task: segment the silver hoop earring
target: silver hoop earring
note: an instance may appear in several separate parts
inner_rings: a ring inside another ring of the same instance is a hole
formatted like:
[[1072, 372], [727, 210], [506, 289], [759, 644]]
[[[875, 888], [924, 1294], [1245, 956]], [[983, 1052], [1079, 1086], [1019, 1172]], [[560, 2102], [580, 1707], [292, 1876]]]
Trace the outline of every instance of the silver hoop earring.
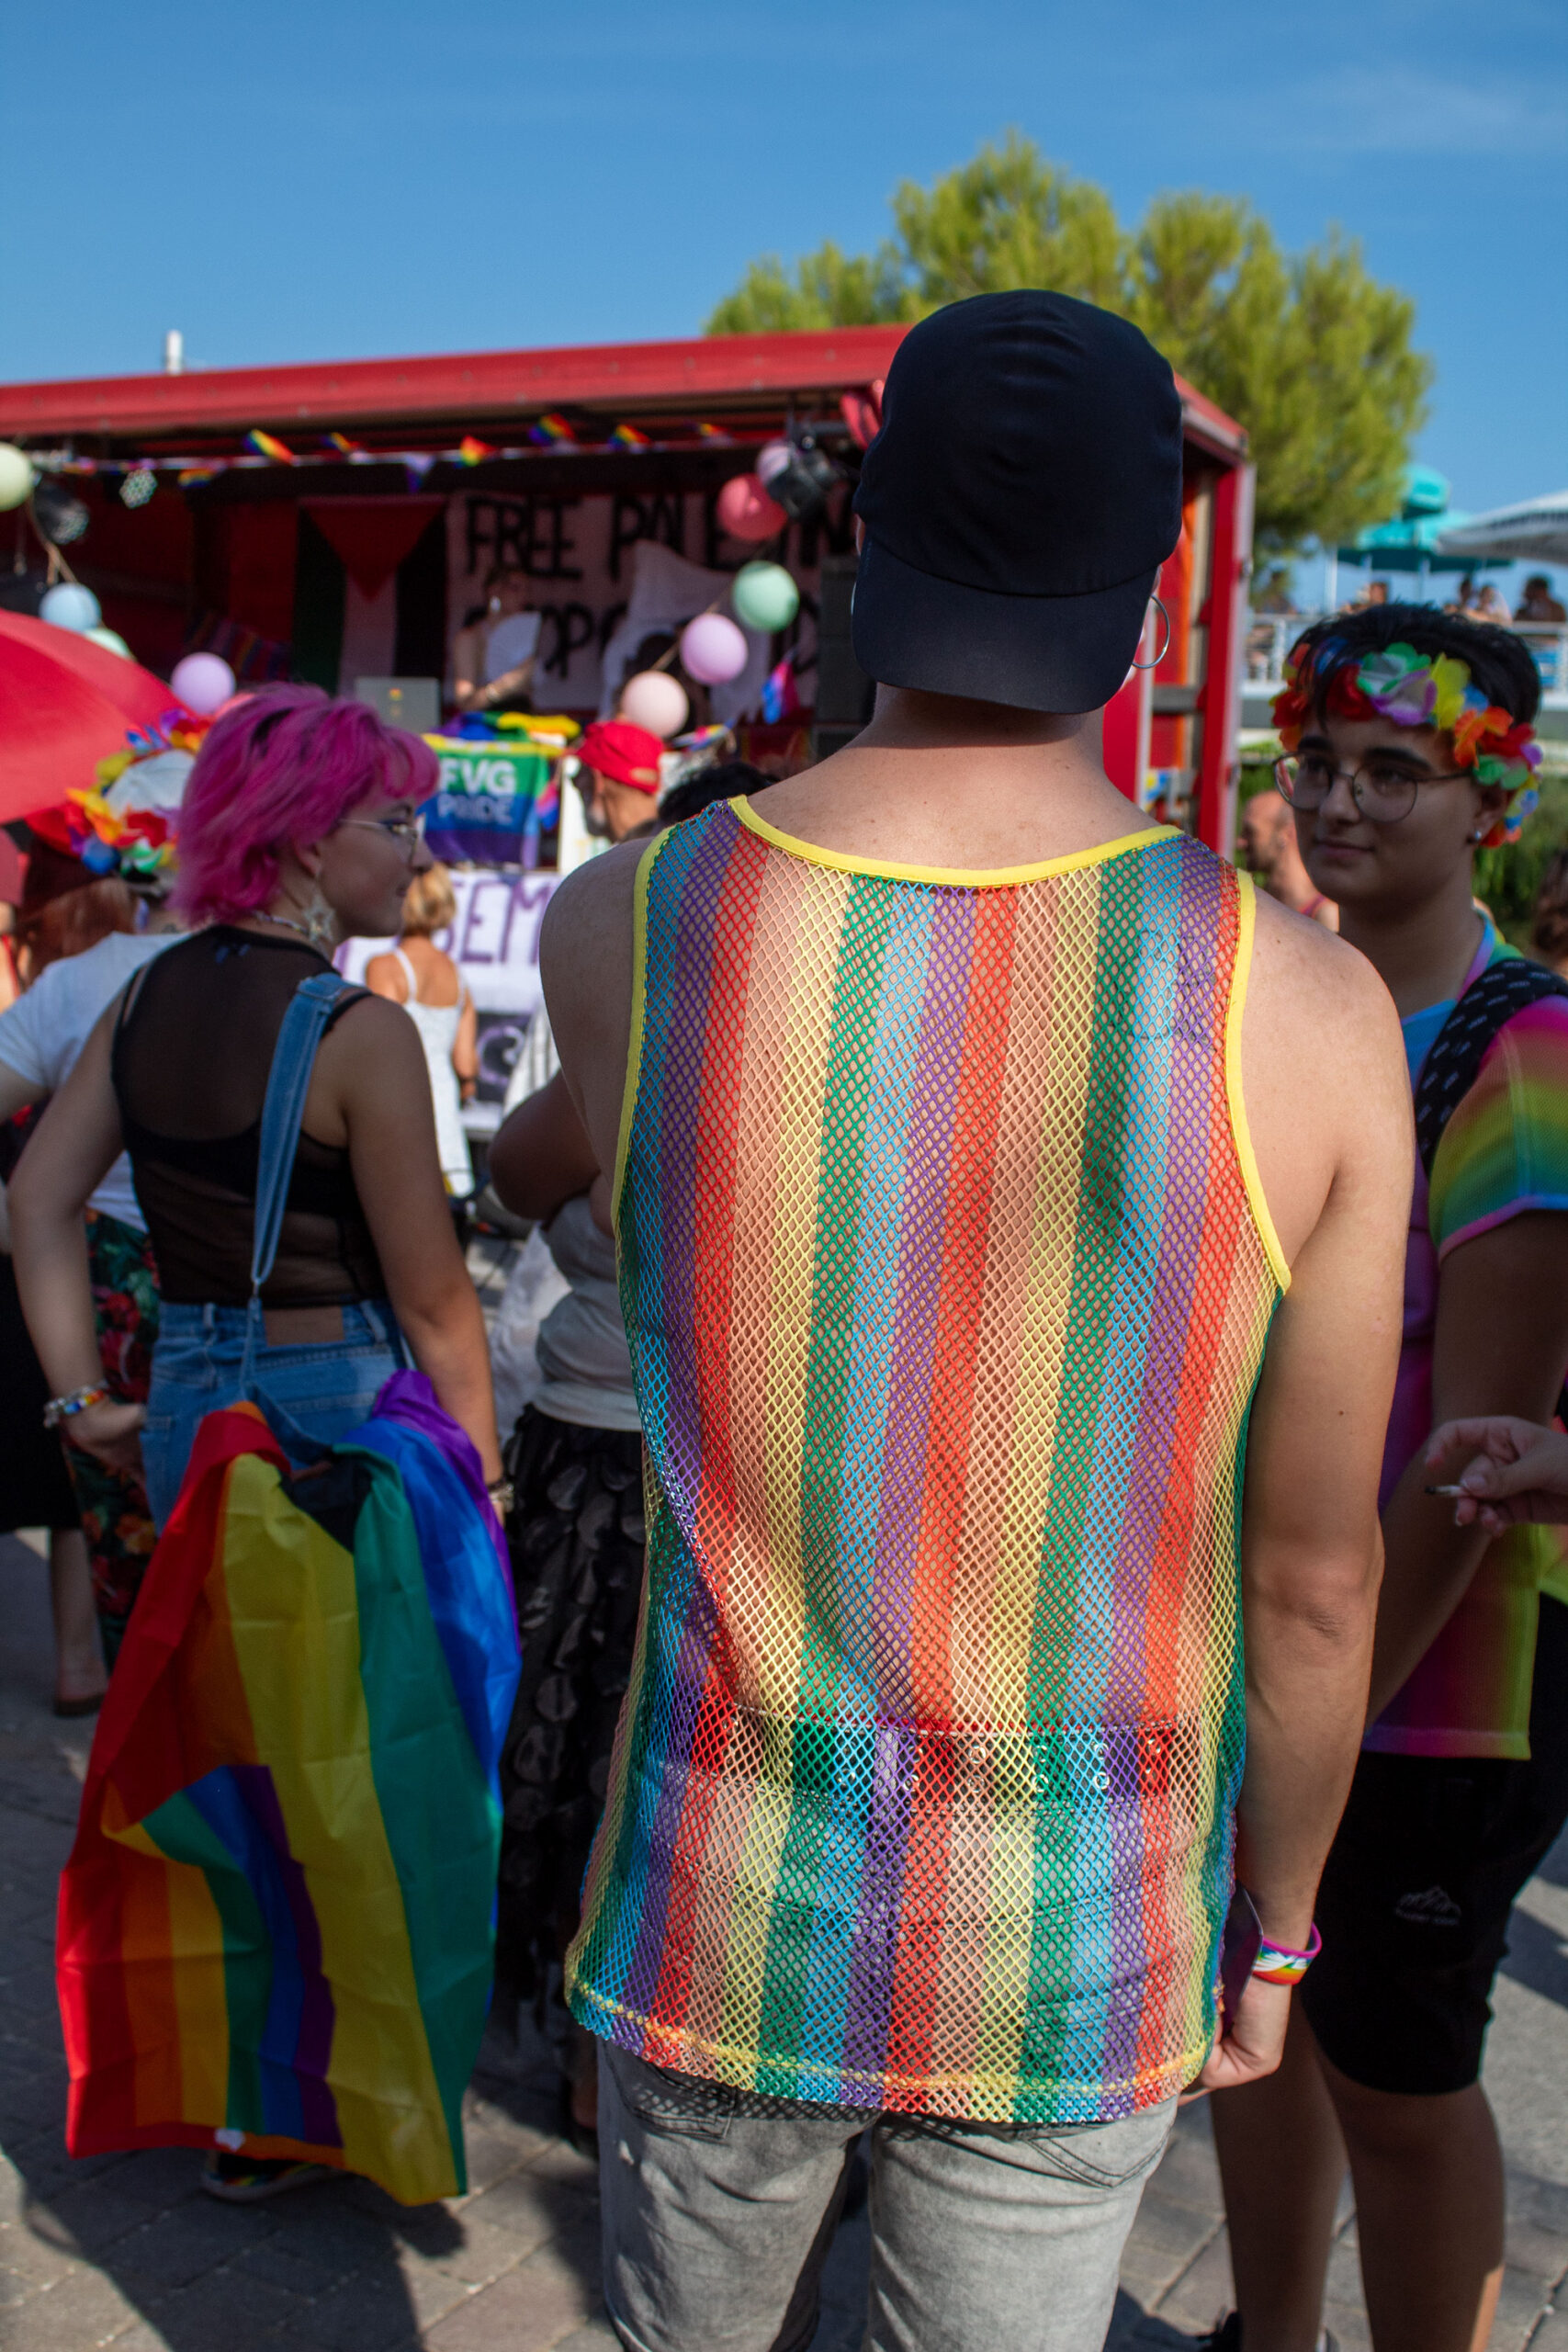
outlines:
[[1141, 672], [1156, 669], [1169, 650], [1172, 632], [1168, 615], [1161, 598], [1156, 594], [1149, 600], [1156, 608], [1165, 628], [1164, 640], [1158, 650], [1149, 662], [1135, 662], [1131, 665], [1134, 670]]

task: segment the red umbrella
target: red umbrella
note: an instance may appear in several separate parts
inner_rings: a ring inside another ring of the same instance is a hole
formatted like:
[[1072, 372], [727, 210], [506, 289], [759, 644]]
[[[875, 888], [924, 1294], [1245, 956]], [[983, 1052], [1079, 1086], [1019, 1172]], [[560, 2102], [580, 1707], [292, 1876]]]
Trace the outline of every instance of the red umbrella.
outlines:
[[97, 761], [123, 748], [128, 728], [146, 729], [179, 705], [171, 686], [139, 665], [55, 625], [0, 609], [0, 824], [63, 801], [68, 790], [93, 786]]

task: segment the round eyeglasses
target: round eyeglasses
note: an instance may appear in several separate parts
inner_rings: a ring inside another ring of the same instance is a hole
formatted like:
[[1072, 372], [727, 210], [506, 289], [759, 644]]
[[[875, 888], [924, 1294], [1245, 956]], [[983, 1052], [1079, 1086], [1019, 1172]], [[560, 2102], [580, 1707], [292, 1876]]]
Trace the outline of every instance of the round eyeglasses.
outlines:
[[1466, 778], [1466, 772], [1450, 772], [1440, 775], [1416, 775], [1396, 758], [1373, 754], [1355, 768], [1339, 768], [1326, 753], [1310, 752], [1280, 758], [1274, 764], [1275, 780], [1283, 797], [1293, 808], [1314, 812], [1329, 798], [1337, 780], [1343, 775], [1359, 814], [1372, 824], [1394, 824], [1410, 815], [1422, 785]]
[[376, 831], [395, 840], [402, 849], [405, 859], [412, 861], [417, 846], [423, 837], [422, 821], [417, 819], [363, 820], [351, 818], [341, 820], [343, 826]]

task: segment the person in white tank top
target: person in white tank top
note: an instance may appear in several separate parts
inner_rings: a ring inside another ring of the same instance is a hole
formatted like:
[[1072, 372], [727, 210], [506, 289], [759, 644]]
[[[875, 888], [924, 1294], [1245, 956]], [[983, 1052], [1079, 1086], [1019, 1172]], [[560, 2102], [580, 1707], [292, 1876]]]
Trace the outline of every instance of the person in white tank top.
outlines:
[[429, 1069], [441, 1167], [449, 1192], [456, 1199], [467, 1199], [473, 1192], [473, 1171], [460, 1105], [473, 1091], [477, 1077], [477, 1019], [473, 1001], [452, 958], [435, 945], [432, 934], [452, 923], [456, 899], [446, 868], [436, 865], [412, 881], [405, 901], [402, 933], [393, 951], [369, 959], [364, 978], [370, 989], [404, 1006], [419, 1031]]

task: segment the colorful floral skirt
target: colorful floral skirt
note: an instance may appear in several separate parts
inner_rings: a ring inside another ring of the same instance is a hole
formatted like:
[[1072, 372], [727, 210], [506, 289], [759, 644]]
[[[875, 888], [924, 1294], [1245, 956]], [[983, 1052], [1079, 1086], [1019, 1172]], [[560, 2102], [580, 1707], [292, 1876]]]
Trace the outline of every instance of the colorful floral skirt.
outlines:
[[[91, 1283], [105, 1383], [118, 1400], [145, 1404], [149, 1393], [152, 1353], [158, 1334], [159, 1295], [155, 1266], [148, 1236], [104, 1213], [88, 1210], [85, 1219]], [[156, 1538], [142, 1483], [136, 1474], [109, 1467], [66, 1440], [64, 1452], [88, 1549], [102, 1640], [107, 1663], [112, 1666]]]
[[643, 1575], [645, 1544], [640, 1434], [558, 1421], [530, 1406], [522, 1414], [505, 1453], [516, 1496], [507, 1527], [523, 1652], [523, 1671], [501, 1763], [503, 1822], [498, 1905], [496, 1973], [498, 1988], [519, 2001], [538, 1996], [577, 1926], [583, 1876], [604, 1801], [613, 1742], [633, 1659]]

